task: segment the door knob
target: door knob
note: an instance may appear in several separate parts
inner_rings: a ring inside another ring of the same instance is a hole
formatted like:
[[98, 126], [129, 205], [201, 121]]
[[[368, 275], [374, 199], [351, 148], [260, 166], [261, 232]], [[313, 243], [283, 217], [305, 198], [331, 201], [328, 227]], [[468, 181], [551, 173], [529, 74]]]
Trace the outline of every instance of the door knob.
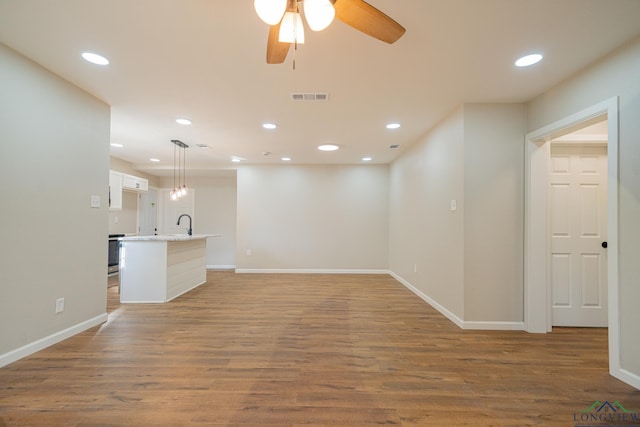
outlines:
[[607, 245], [607, 241], [605, 241], [601, 243], [602, 248], [607, 248], [608, 244]]

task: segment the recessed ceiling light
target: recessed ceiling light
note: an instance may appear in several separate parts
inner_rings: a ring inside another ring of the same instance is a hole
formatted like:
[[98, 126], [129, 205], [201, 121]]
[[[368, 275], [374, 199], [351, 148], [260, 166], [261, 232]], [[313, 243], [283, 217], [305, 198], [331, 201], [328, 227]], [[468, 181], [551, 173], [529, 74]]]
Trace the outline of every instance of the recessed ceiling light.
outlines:
[[293, 160], [289, 157], [282, 157], [281, 160], [284, 161], [290, 161]]
[[537, 63], [542, 60], [543, 56], [540, 54], [529, 54], [531, 55], [524, 56], [515, 61], [515, 65], [519, 67], [524, 67], [533, 65]]
[[372, 157], [363, 157], [362, 160], [363, 161], [367, 162], [372, 160]]
[[94, 53], [88, 52], [82, 52], [82, 57], [89, 62], [90, 62], [97, 65], [108, 65], [110, 61], [106, 58], [100, 55]]
[[340, 148], [338, 145], [332, 144], [326, 144], [318, 146], [318, 149], [322, 151], [335, 151], [339, 149]]
[[244, 161], [247, 159], [240, 157], [236, 156], [232, 156], [231, 159], [232, 162], [238, 163], [242, 161]]
[[387, 130], [388, 129], [396, 129], [400, 128], [401, 125], [398, 123], [390, 123], [386, 125]]
[[277, 125], [273, 123], [265, 123], [261, 126], [265, 129], [272, 130], [277, 128]]
[[110, 146], [118, 148], [123, 148], [123, 144], [115, 143], [111, 143]]
[[184, 118], [178, 118], [177, 120], [176, 118], [176, 123], [183, 125], [191, 125], [192, 123], [192, 121], [188, 119]]
[[160, 162], [160, 160], [156, 158], [150, 158], [149, 161], [154, 162]]

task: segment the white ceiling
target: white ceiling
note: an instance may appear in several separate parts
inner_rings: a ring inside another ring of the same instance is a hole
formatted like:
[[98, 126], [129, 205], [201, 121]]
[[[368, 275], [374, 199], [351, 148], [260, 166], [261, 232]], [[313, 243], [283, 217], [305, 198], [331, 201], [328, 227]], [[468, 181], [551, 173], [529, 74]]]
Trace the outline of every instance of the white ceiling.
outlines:
[[[640, 35], [640, 0], [368, 0], [372, 4], [402, 24], [408, 32], [391, 46], [366, 36], [338, 21], [321, 33], [306, 32], [306, 43], [295, 52], [296, 70], [292, 70], [292, 51], [283, 65], [266, 65], [265, 51], [268, 28], [255, 14], [252, 0], [0, 0], [0, 41], [108, 103], [112, 109], [111, 140], [125, 146], [111, 149], [112, 155], [134, 163], [138, 169], [158, 175], [170, 174], [173, 167], [173, 139], [180, 139], [191, 146], [187, 153], [187, 167], [193, 171], [232, 168], [231, 155], [245, 158], [247, 163], [281, 163], [281, 156], [292, 156], [292, 163], [319, 164], [360, 163], [363, 156], [373, 156], [373, 163], [388, 163], [462, 102], [526, 102], [624, 43]], [[532, 52], [542, 52], [546, 59], [529, 69], [519, 69], [512, 64], [519, 56]], [[294, 102], [289, 99], [292, 92], [328, 92], [328, 102]], [[108, 68], [88, 64], [79, 55], [84, 51], [94, 51], [111, 59]], [[343, 147], [332, 153], [318, 152], [316, 145], [329, 142]], [[177, 117], [189, 117], [194, 125], [186, 127], [174, 123]], [[276, 131], [265, 131], [260, 124], [269, 121], [279, 124]], [[399, 121], [403, 127], [393, 131], [385, 129], [385, 123]], [[162, 160], [158, 165], [148, 161], [152, 156]], [[209, 144], [209, 149], [197, 149], [196, 144]], [[400, 144], [399, 150], [388, 149], [390, 144]]]

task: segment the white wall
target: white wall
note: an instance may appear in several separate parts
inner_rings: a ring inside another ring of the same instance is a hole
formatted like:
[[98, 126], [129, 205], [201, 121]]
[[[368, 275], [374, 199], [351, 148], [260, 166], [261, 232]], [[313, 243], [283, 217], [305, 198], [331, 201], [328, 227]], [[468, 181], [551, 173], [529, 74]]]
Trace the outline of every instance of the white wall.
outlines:
[[207, 256], [206, 263], [209, 268], [234, 268], [236, 253], [236, 227], [237, 183], [235, 173], [231, 176], [209, 177], [200, 177], [190, 178], [189, 184], [197, 188], [195, 203], [195, 215], [197, 219], [198, 233], [205, 234], [209, 233], [216, 234], [221, 234], [221, 237], [208, 239], [207, 244]]
[[[390, 245], [389, 262], [391, 271], [417, 289], [421, 293], [459, 318], [463, 318], [463, 233], [464, 215], [463, 182], [464, 178], [463, 163], [463, 109], [459, 108], [443, 121], [433, 130], [392, 163], [390, 169]], [[450, 200], [457, 200], [457, 211], [450, 211]]]
[[383, 165], [322, 166], [291, 165], [287, 166], [245, 166], [238, 169], [237, 247], [236, 263], [239, 270], [322, 270], [326, 271], [349, 270], [386, 270], [388, 266], [388, 167]]
[[620, 348], [622, 368], [636, 377], [636, 384], [640, 384], [640, 311], [637, 307], [640, 300], [640, 288], [639, 284], [640, 268], [640, 177], [640, 37], [564, 83], [538, 97], [529, 104], [528, 117], [528, 130], [532, 131], [571, 115], [615, 96], [619, 97], [619, 269]]
[[[189, 176], [188, 181], [188, 187], [195, 189], [195, 211], [193, 217], [194, 222], [193, 231], [198, 234], [220, 234], [221, 237], [207, 239], [207, 247], [206, 264], [208, 268], [234, 268], [236, 264], [235, 260], [236, 254], [236, 200], [237, 188], [235, 172], [226, 173], [219, 176]], [[173, 188], [173, 178], [163, 176], [160, 180], [160, 185], [164, 188]]]
[[[0, 265], [0, 366], [65, 337], [69, 329], [83, 329], [106, 320], [109, 145], [110, 111], [107, 105], [0, 44], [0, 181], [5, 183], [0, 211], [0, 232], [4, 245]], [[65, 298], [65, 312], [55, 315], [56, 298]], [[101, 208], [90, 208], [90, 195], [101, 196]]]
[[[460, 326], [490, 328], [521, 328], [523, 317], [523, 204], [525, 109], [522, 104], [464, 104], [391, 165], [390, 186], [390, 267], [393, 272]], [[456, 210], [451, 210], [451, 203], [455, 200]]]
[[138, 204], [138, 193], [130, 191], [123, 191], [122, 196], [122, 210], [117, 210], [109, 211], [109, 234], [133, 234], [138, 232], [137, 226]]
[[524, 164], [525, 105], [521, 104], [464, 104], [464, 321], [474, 321], [523, 322], [523, 308]]

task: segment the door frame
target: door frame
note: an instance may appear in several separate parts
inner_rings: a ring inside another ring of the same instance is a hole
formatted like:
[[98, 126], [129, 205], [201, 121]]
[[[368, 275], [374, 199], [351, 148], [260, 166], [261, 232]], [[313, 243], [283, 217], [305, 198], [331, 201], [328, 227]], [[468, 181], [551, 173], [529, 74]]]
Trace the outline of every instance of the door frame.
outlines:
[[607, 209], [608, 215], [607, 222], [608, 246], [607, 250], [608, 264], [608, 322], [610, 371], [619, 371], [621, 367], [620, 361], [618, 263], [618, 204], [619, 181], [618, 160], [619, 139], [618, 124], [618, 97], [613, 97], [527, 134], [525, 138], [525, 230], [524, 310], [525, 331], [535, 333], [551, 332], [551, 282], [548, 272], [549, 250], [548, 232], [549, 228], [548, 191], [548, 174], [550, 159], [550, 140], [556, 136], [574, 128], [580, 128], [592, 120], [605, 116], [608, 120], [608, 136]]

